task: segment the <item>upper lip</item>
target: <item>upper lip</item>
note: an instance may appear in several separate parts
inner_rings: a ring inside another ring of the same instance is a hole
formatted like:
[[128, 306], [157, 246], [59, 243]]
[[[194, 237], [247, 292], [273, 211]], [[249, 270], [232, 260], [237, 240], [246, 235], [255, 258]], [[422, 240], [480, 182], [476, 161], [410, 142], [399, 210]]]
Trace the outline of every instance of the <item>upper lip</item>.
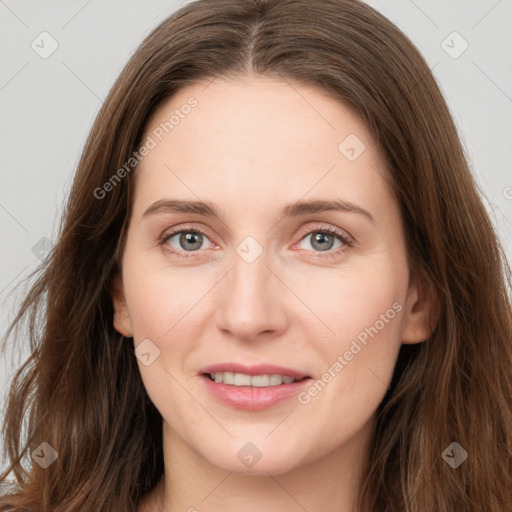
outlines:
[[219, 372], [226, 372], [239, 373], [253, 376], [258, 375], [274, 375], [289, 376], [299, 380], [308, 376], [308, 375], [293, 369], [269, 364], [262, 364], [250, 366], [232, 362], [226, 362], [212, 365], [202, 368], [199, 373], [204, 374], [208, 373], [213, 374]]

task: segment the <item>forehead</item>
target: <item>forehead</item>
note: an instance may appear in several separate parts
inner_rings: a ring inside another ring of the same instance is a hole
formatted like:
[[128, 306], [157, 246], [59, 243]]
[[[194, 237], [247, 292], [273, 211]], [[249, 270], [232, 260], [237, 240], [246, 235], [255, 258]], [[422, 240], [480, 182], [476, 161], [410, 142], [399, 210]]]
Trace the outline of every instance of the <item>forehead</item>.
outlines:
[[296, 200], [306, 195], [336, 197], [346, 192], [351, 195], [350, 200], [376, 200], [376, 196], [389, 193], [387, 189], [385, 162], [370, 131], [352, 108], [330, 97], [318, 88], [270, 78], [248, 77], [239, 79], [222, 79], [208, 80], [184, 87], [160, 106], [147, 123], [143, 141], [153, 140], [154, 146], [140, 163], [137, 172], [136, 203], [145, 203], [165, 194], [194, 199], [221, 195], [226, 203], [231, 199], [260, 207], [272, 205], [272, 201]]

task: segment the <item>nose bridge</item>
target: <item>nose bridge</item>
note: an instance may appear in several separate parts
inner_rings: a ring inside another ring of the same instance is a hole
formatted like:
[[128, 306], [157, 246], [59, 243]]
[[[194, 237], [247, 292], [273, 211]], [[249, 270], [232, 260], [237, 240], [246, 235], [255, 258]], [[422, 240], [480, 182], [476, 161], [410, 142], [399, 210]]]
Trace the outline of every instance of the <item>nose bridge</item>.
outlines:
[[236, 247], [233, 256], [233, 265], [226, 279], [220, 315], [220, 327], [228, 330], [238, 337], [248, 339], [264, 331], [274, 330], [280, 327], [279, 317], [282, 310], [277, 306], [275, 286], [271, 271], [266, 267], [271, 265], [267, 251], [252, 237], [247, 237]]
[[233, 260], [233, 267], [231, 283], [232, 288], [232, 292], [238, 295], [240, 299], [244, 298], [251, 299], [254, 297], [262, 297], [266, 289], [268, 292], [269, 284], [268, 256], [261, 246], [257, 247], [253, 244], [242, 242], [236, 249], [236, 254]]

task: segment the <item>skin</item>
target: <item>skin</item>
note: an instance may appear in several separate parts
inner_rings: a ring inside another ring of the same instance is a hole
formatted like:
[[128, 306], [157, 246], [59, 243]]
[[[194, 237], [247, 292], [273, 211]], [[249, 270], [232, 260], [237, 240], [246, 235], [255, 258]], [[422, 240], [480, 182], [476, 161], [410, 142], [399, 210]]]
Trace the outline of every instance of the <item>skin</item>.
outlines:
[[[240, 79], [218, 79], [187, 86], [159, 107], [147, 125], [144, 139], [193, 95], [199, 104], [150, 151], [137, 168], [136, 191], [122, 261], [122, 275], [115, 279], [112, 290], [115, 328], [138, 345], [148, 338], [161, 352], [148, 367], [137, 360], [144, 385], [163, 418], [165, 477], [141, 503], [138, 511], [250, 511], [358, 511], [357, 490], [377, 408], [389, 385], [401, 343], [422, 343], [430, 334], [426, 318], [433, 305], [409, 272], [402, 219], [389, 180], [384, 159], [368, 129], [352, 109], [312, 87], [248, 75]], [[206, 391], [199, 369], [210, 364], [232, 361], [248, 364], [271, 363], [292, 368], [318, 379], [346, 352], [358, 334], [373, 325], [395, 304], [402, 306], [323, 389], [305, 405], [293, 397], [262, 411], [240, 410], [220, 403]], [[354, 212], [328, 211], [277, 220], [282, 206], [301, 199], [345, 199], [369, 211], [376, 222]], [[211, 201], [219, 206], [220, 219], [187, 213], [162, 212], [142, 217], [148, 206], [164, 198]], [[180, 234], [164, 243], [158, 243], [164, 232], [181, 227], [204, 230], [205, 237], [180, 244]], [[237, 246], [249, 235], [262, 247], [263, 253], [250, 264], [237, 253]], [[352, 162], [337, 147], [351, 133], [365, 144], [365, 150]], [[346, 246], [335, 237], [315, 245], [315, 229], [331, 227], [350, 237], [354, 245]], [[251, 468], [242, 464], [236, 454], [250, 441], [263, 455]], [[178, 257], [173, 250], [191, 257]]]

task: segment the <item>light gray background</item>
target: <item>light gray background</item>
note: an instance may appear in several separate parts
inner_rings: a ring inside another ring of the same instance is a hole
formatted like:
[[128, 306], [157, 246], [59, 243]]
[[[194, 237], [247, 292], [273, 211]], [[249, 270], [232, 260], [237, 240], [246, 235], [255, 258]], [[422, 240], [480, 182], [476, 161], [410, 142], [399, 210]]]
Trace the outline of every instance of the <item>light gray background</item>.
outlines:
[[[141, 41], [157, 24], [188, 1], [153, 0], [149, 2], [130, 0], [0, 0], [0, 309], [0, 337], [4, 332], [21, 295], [10, 294], [14, 286], [38, 266], [39, 260], [31, 249], [44, 237], [55, 240], [61, 209], [88, 132], [103, 100], [124, 64]], [[440, 85], [456, 122], [468, 154], [473, 171], [487, 198], [486, 205], [499, 232], [510, 261], [512, 261], [512, 105], [512, 0], [367, 0], [370, 4], [396, 24], [410, 37], [424, 55]], [[0, 408], [14, 370], [27, 354], [8, 352], [0, 361]], [[58, 43], [58, 49], [45, 60], [30, 47], [33, 41], [42, 46], [40, 34], [47, 31]], [[470, 46], [457, 58], [452, 57], [462, 49], [463, 40], [458, 36], [450, 36], [455, 30]]]

